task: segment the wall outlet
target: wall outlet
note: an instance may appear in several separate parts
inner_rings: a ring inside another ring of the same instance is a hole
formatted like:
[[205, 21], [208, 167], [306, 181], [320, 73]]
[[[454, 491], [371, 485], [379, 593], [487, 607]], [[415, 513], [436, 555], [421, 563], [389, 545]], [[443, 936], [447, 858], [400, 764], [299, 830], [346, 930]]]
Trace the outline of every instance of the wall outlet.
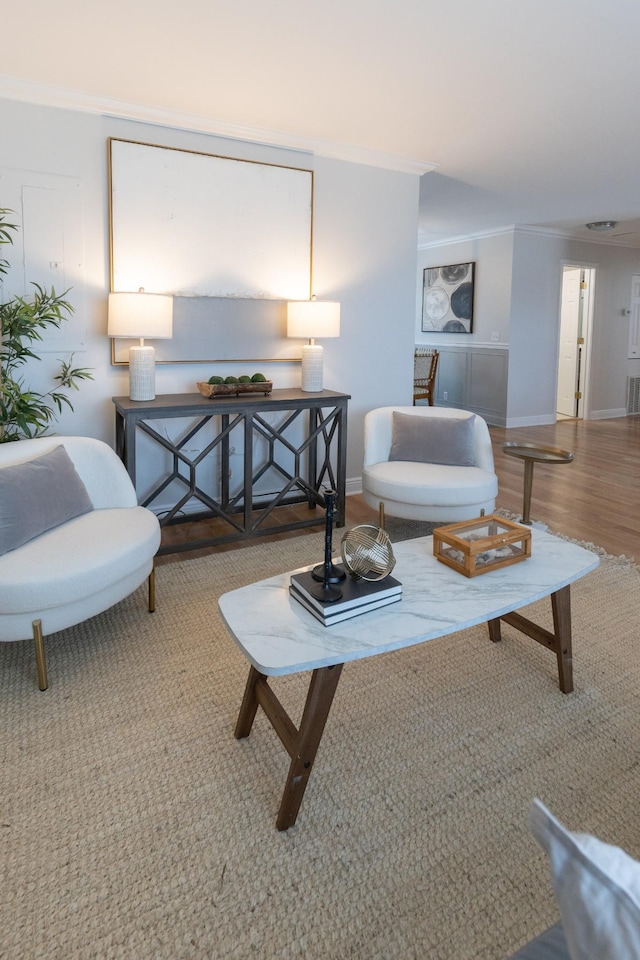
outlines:
[[495, 331], [491, 332], [491, 341], [494, 342], [499, 342], [500, 340], [500, 332], [498, 331]]
[[444, 400], [448, 400], [448, 393], [447, 391], [443, 391], [443, 398]]

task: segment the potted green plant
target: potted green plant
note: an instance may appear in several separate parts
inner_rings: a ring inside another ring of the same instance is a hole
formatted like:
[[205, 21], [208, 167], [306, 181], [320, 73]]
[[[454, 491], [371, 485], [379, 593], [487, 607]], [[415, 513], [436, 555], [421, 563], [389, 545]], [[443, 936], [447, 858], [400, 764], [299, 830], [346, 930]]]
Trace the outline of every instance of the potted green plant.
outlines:
[[[79, 381], [94, 378], [89, 369], [73, 366], [73, 354], [66, 360], [60, 360], [60, 371], [54, 378], [59, 384], [43, 394], [26, 387], [20, 371], [27, 361], [40, 358], [35, 351], [36, 344], [43, 339], [43, 331], [58, 328], [73, 314], [73, 307], [66, 298], [68, 290], [60, 294], [34, 283], [34, 292], [31, 298], [14, 297], [6, 302], [0, 302], [0, 443], [39, 436], [45, 433], [65, 406], [73, 410], [67, 391], [79, 389]], [[0, 244], [12, 244], [16, 225], [8, 221], [12, 211], [0, 207]], [[0, 279], [7, 274], [10, 265], [8, 259], [0, 258]]]

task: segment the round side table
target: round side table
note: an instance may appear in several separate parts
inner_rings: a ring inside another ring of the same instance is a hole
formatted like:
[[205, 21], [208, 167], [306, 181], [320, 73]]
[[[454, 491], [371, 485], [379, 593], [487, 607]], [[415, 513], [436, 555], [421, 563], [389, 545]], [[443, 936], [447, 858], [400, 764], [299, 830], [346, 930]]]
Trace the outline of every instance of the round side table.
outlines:
[[569, 463], [573, 461], [574, 454], [561, 448], [531, 443], [514, 441], [502, 443], [502, 449], [506, 455], [518, 458], [524, 461], [524, 492], [522, 518], [521, 522], [531, 526], [530, 512], [533, 472], [535, 462], [552, 463]]

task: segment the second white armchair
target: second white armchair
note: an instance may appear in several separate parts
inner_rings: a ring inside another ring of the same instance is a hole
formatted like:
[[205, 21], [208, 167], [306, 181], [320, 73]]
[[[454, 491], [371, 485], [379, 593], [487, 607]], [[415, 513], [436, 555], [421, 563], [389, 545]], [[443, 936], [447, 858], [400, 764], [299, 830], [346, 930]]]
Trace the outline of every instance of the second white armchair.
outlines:
[[385, 513], [399, 518], [437, 522], [452, 522], [471, 519], [494, 510], [498, 487], [490, 435], [485, 420], [472, 412], [448, 408], [419, 406], [389, 407], [373, 409], [364, 416], [364, 459], [362, 477], [363, 496], [368, 505], [378, 510], [381, 504]]

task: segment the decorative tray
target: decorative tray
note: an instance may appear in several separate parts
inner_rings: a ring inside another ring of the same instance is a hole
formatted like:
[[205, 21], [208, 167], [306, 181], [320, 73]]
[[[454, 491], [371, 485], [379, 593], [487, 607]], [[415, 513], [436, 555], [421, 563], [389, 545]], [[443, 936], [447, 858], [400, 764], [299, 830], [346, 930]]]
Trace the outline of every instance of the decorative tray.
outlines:
[[259, 381], [261, 382], [222, 384], [210, 384], [207, 382], [197, 382], [197, 387], [201, 395], [207, 398], [214, 398], [217, 396], [230, 396], [251, 393], [257, 393], [268, 395], [272, 392], [273, 386], [273, 381]]
[[433, 545], [434, 555], [438, 560], [468, 577], [472, 577], [527, 559], [531, 553], [531, 530], [522, 525], [492, 514], [488, 516], [435, 528], [433, 534]]

